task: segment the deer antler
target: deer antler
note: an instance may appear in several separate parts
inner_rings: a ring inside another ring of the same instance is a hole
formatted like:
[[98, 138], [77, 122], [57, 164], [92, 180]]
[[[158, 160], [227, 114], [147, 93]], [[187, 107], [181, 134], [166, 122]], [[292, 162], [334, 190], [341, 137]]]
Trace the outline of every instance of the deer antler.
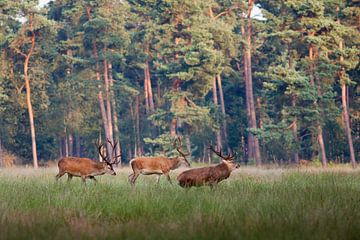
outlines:
[[223, 156], [222, 153], [221, 149], [218, 151], [217, 152], [211, 144], [210, 145], [209, 149], [211, 150], [217, 155], [221, 158], [227, 161], [233, 161], [234, 157], [235, 156], [229, 153], [227, 156]]
[[98, 149], [99, 154], [104, 161], [108, 163], [110, 162], [107, 161], [107, 157], [105, 157], [102, 153], [102, 148], [105, 146], [103, 145], [105, 144], [101, 143], [100, 142], [98, 139], [95, 143], [95, 145]]
[[[188, 164], [188, 162], [186, 158], [186, 156], [191, 155], [189, 154], [190, 153], [186, 154], [180, 150], [181, 145], [182, 147], [182, 142], [180, 137], [178, 137], [174, 140], [174, 144], [173, 144], [176, 149], [179, 153], [185, 160]], [[176, 146], [176, 143], [179, 142], [179, 146]]]
[[112, 152], [111, 159], [113, 155], [114, 156], [115, 156], [111, 162], [108, 163], [113, 164], [118, 164], [120, 162], [120, 158], [118, 158], [122, 155], [120, 154], [116, 156], [115, 155], [116, 145], [117, 147], [118, 142], [116, 142], [113, 144], [108, 138], [107, 141], [111, 146], [112, 148]]

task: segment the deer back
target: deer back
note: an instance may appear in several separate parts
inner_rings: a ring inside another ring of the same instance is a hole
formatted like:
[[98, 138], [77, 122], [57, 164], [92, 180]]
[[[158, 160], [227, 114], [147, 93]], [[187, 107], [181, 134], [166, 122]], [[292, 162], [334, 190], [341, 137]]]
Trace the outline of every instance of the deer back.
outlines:
[[88, 158], [68, 157], [67, 158], [63, 158], [59, 160], [58, 165], [59, 169], [62, 171], [70, 173], [76, 175], [90, 175], [104, 171], [105, 171], [106, 167], [106, 163], [102, 163], [96, 162]]
[[221, 181], [229, 177], [232, 170], [225, 164], [227, 163], [221, 163], [217, 165], [199, 168], [191, 169], [183, 172], [177, 177], [178, 183], [179, 181], [180, 186], [184, 187], [199, 186], [203, 185], [216, 183]]
[[130, 161], [130, 165], [131, 165], [133, 169], [137, 169], [141, 170], [143, 169], [156, 170], [163, 170], [168, 171], [178, 164], [179, 160], [176, 158], [169, 158], [161, 156], [157, 157], [139, 157], [134, 159]]

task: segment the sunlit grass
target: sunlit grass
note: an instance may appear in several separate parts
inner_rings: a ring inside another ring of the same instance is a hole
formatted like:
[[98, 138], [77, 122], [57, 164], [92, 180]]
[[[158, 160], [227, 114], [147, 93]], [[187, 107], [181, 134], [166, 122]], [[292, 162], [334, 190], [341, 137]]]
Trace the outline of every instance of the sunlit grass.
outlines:
[[127, 176], [131, 171], [127, 168], [119, 170], [118, 176], [99, 176], [97, 186], [90, 181], [86, 185], [82, 184], [79, 178], [74, 178], [71, 183], [66, 183], [66, 177], [57, 182], [55, 180], [56, 169], [13, 169], [0, 171], [0, 239], [66, 239], [71, 238], [86, 239], [227, 239], [356, 239], [360, 234], [360, 171], [347, 168], [330, 168], [324, 171], [318, 168], [290, 169], [263, 169], [246, 167], [236, 171], [231, 177], [212, 190], [206, 187], [194, 188], [187, 190], [180, 188], [175, 182], [175, 177], [182, 169], [172, 174], [173, 186], [163, 178], [158, 186], [154, 176], [140, 176], [135, 188], [131, 188], [127, 181]]

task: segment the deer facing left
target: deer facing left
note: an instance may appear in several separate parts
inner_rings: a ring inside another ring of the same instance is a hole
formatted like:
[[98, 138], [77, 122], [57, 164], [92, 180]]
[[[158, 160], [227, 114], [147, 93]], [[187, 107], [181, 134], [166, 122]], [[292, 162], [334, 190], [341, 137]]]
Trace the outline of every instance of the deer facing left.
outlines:
[[96, 182], [95, 176], [102, 175], [107, 173], [113, 175], [117, 175], [112, 166], [116, 164], [120, 161], [120, 156], [114, 156], [114, 151], [116, 147], [117, 143], [113, 144], [108, 140], [112, 148], [112, 152], [111, 156], [106, 156], [102, 153], [102, 149], [104, 146], [104, 144], [97, 143], [98, 152], [103, 161], [99, 162], [94, 161], [88, 158], [72, 157], [65, 157], [60, 159], [58, 163], [59, 172], [56, 176], [56, 181], [65, 174], [67, 173], [68, 177], [68, 181], [72, 179], [73, 176], [80, 177], [85, 184], [86, 179], [91, 179]]

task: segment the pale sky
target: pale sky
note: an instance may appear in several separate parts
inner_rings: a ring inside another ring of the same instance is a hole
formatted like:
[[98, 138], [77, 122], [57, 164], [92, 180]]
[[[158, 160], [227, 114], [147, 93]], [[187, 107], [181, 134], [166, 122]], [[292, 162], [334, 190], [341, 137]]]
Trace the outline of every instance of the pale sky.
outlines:
[[50, 1], [51, 0], [39, 0], [39, 6], [42, 7]]
[[[253, 8], [253, 10], [251, 14], [251, 17], [259, 20], [265, 20], [265, 19], [262, 14], [260, 8], [255, 5]], [[39, 0], [39, 6], [42, 7], [50, 1], [51, 0]]]

